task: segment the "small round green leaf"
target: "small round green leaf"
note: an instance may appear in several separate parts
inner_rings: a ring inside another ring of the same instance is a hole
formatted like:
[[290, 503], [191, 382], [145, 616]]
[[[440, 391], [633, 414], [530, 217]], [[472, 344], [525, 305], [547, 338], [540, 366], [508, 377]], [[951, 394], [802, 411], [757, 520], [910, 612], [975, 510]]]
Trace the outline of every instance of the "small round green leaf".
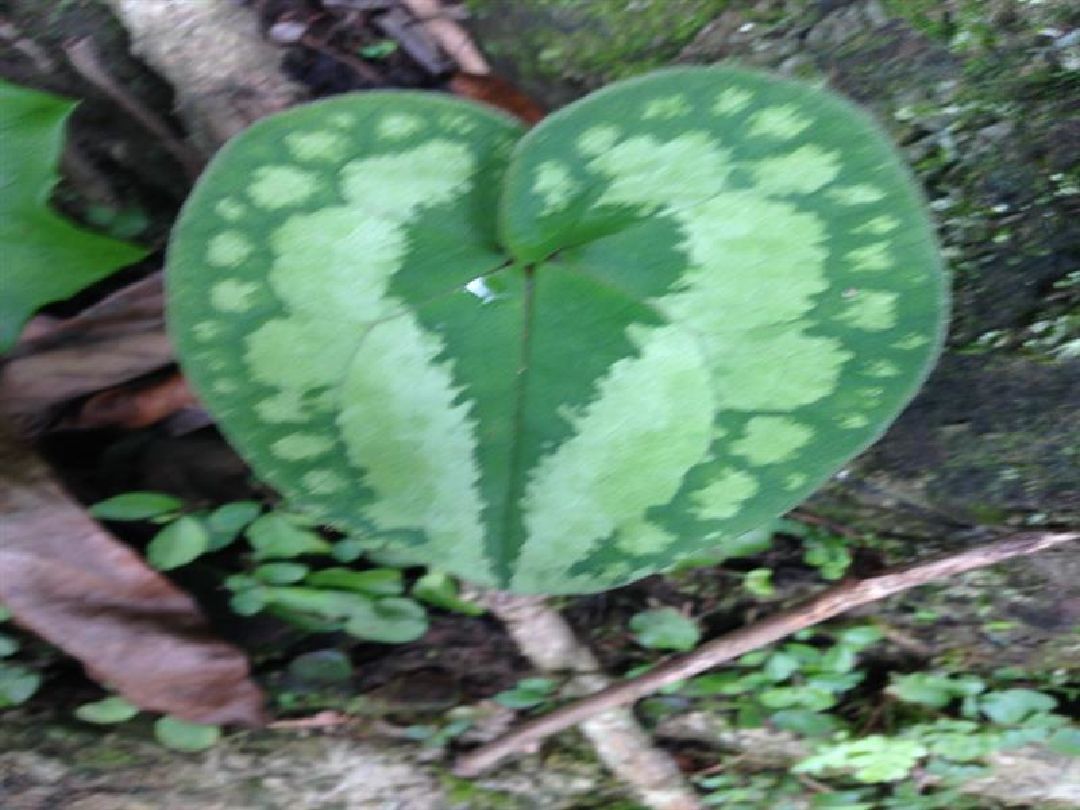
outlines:
[[631, 618], [630, 627], [638, 643], [645, 647], [657, 649], [670, 649], [682, 651], [693, 649], [700, 639], [700, 631], [696, 622], [671, 607], [664, 607], [640, 612]]
[[116, 724], [124, 722], [136, 716], [140, 711], [138, 707], [119, 696], [111, 696], [97, 701], [83, 704], [75, 709], [75, 716], [81, 721], [104, 725]]
[[757, 568], [746, 573], [743, 584], [747, 591], [757, 597], [762, 598], [766, 598], [775, 594], [775, 587], [772, 582], [772, 570], [768, 568]]
[[768, 523], [800, 501], [882, 432], [918, 388], [941, 345], [948, 301], [942, 266], [924, 203], [892, 145], [865, 113], [830, 92], [789, 80], [727, 68], [679, 68], [619, 83], [561, 109], [530, 131], [487, 108], [458, 99], [394, 92], [350, 95], [295, 108], [256, 123], [218, 153], [185, 205], [168, 252], [169, 324], [186, 372], [230, 439], [260, 475], [292, 502], [345, 532], [375, 538], [396, 562], [428, 565], [473, 582], [524, 593], [576, 593], [600, 590], [642, 577]]
[[237, 501], [222, 505], [209, 514], [206, 520], [206, 524], [211, 534], [211, 540], [208, 551], [219, 551], [232, 543], [242, 530], [259, 516], [262, 510], [262, 505], [253, 501]]
[[330, 620], [344, 620], [357, 615], [368, 616], [373, 610], [373, 600], [368, 596], [353, 592], [326, 590], [295, 586], [278, 586], [260, 588], [260, 595], [265, 602], [299, 614], [306, 614], [316, 618]]
[[353, 666], [347, 655], [339, 650], [333, 649], [311, 651], [298, 656], [289, 663], [288, 670], [290, 676], [310, 685], [329, 685], [340, 684], [349, 680], [353, 672]]
[[307, 584], [316, 587], [352, 591], [373, 596], [398, 596], [404, 591], [401, 570], [386, 568], [358, 571], [342, 568], [326, 568], [310, 574], [306, 580]]
[[22, 666], [0, 663], [0, 709], [21, 704], [30, 698], [38, 690], [42, 679], [40, 674]]
[[174, 513], [180, 510], [184, 504], [178, 499], [166, 494], [155, 492], [131, 492], [115, 496], [100, 502], [90, 508], [90, 513], [101, 520], [123, 521], [144, 520]]
[[187, 722], [178, 718], [166, 715], [158, 719], [153, 726], [156, 739], [163, 745], [172, 750], [188, 753], [194, 753], [204, 751], [212, 747], [219, 741], [221, 734], [219, 726]]
[[551, 679], [545, 678], [528, 678], [520, 680], [512, 689], [498, 693], [494, 696], [494, 700], [504, 706], [514, 709], [525, 709], [537, 706], [551, 699], [556, 691], [557, 683]]
[[254, 587], [241, 590], [234, 593], [229, 602], [233, 612], [241, 616], [254, 616], [266, 607], [267, 601], [261, 588]]
[[325, 554], [330, 552], [332, 546], [314, 531], [296, 526], [282, 515], [272, 513], [260, 516], [247, 527], [246, 535], [258, 558], [287, 558], [310, 554]]
[[309, 567], [302, 564], [286, 562], [275, 562], [273, 563], [265, 563], [256, 567], [252, 574], [254, 578], [261, 582], [271, 585], [286, 585], [298, 582], [308, 574]]
[[478, 604], [467, 600], [460, 597], [457, 583], [447, 574], [435, 571], [430, 571], [415, 582], [411, 591], [412, 596], [422, 601], [437, 607], [471, 616], [477, 616], [484, 613], [484, 608]]
[[171, 570], [188, 564], [207, 551], [210, 537], [203, 523], [195, 517], [183, 516], [161, 529], [150, 542], [146, 551], [147, 559], [151, 565], [159, 570]]
[[345, 625], [346, 632], [363, 639], [387, 643], [405, 643], [419, 638], [427, 631], [428, 625], [427, 614], [422, 605], [410, 599], [391, 597], [380, 599], [369, 606], [353, 611]]
[[979, 703], [982, 712], [993, 721], [1005, 725], [1011, 725], [1023, 722], [1031, 716], [1052, 711], [1057, 705], [1056, 699], [1044, 693], [1029, 689], [1018, 689], [1020, 688], [989, 692], [982, 696]]
[[823, 737], [836, 730], [840, 724], [838, 720], [830, 715], [804, 709], [784, 709], [770, 715], [770, 722], [779, 729], [792, 732], [804, 737]]
[[0, 632], [0, 658], [10, 656], [17, 652], [20, 646], [19, 641], [13, 637]]

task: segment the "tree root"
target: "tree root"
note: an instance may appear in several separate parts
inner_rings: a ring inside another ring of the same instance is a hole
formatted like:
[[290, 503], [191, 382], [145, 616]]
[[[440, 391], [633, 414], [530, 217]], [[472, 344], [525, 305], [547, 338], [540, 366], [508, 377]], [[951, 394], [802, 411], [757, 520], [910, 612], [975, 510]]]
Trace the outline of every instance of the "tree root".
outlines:
[[219, 146], [259, 118], [290, 106], [302, 98], [304, 90], [280, 72], [280, 51], [260, 35], [254, 13], [227, 0], [201, 0], [197, 2], [175, 2], [171, 0], [107, 0], [132, 37], [132, 52], [140, 56], [176, 89], [178, 112], [189, 128], [194, 144], [205, 156], [213, 153]]
[[[640, 802], [655, 810], [700, 810], [700, 802], [669, 756], [654, 746], [649, 735], [638, 723], [630, 709], [617, 708], [593, 714], [581, 723], [581, 731], [590, 741], [599, 757], [613, 773], [633, 790]], [[573, 696], [589, 694], [608, 686], [611, 680], [599, 673], [600, 667], [594, 655], [578, 641], [572, 630], [557, 611], [548, 606], [543, 598], [518, 596], [502, 592], [488, 592], [478, 597], [505, 625], [526, 658], [542, 671], [563, 674], [573, 673], [562, 694]], [[471, 757], [466, 757], [455, 771], [462, 776], [474, 776], [494, 761], [482, 764], [480, 768], [470, 768]]]

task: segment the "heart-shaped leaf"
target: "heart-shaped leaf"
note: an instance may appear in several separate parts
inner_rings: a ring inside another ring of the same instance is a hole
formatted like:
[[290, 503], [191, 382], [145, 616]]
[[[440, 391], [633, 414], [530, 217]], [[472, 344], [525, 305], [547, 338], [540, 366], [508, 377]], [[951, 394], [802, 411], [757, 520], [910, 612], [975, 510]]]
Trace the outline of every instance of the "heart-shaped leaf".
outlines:
[[919, 194], [887, 141], [863, 113], [828, 92], [750, 72], [711, 68], [669, 70], [612, 86], [559, 111], [523, 137], [519, 125], [480, 105], [444, 97], [394, 92], [346, 96], [299, 107], [257, 123], [218, 154], [188, 201], [170, 246], [168, 279], [171, 328], [186, 370], [232, 442], [269, 484], [346, 531], [380, 540], [398, 560], [427, 564], [477, 583], [532, 593], [590, 592], [638, 578], [769, 521], [793, 506], [881, 432], [918, 387], [941, 343], [946, 303], [940, 259]]

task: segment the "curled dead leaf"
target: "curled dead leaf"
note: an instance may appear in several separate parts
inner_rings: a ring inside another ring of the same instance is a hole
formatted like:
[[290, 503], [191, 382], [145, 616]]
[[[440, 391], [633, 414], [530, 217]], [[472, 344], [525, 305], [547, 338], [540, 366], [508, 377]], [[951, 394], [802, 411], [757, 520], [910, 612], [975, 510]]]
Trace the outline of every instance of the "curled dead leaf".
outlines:
[[449, 88], [454, 94], [491, 105], [511, 114], [528, 124], [535, 124], [546, 116], [546, 111], [540, 104], [508, 81], [497, 76], [489, 74], [478, 74], [461, 72], [454, 75], [449, 82]]

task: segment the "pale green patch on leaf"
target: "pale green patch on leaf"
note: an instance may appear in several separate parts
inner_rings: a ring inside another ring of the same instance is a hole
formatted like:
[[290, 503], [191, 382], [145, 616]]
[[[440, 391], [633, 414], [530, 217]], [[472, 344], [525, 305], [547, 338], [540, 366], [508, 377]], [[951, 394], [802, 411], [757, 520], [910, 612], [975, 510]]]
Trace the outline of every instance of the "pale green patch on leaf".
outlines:
[[272, 210], [301, 204], [313, 195], [317, 188], [317, 175], [297, 168], [285, 165], [261, 166], [255, 169], [252, 180], [247, 189], [249, 196], [257, 206]]
[[210, 264], [220, 267], [230, 267], [238, 265], [250, 256], [254, 246], [246, 237], [235, 231], [224, 231], [214, 236], [208, 243], [207, 260]]
[[234, 221], [238, 220], [244, 215], [247, 210], [246, 206], [233, 198], [224, 198], [215, 205], [214, 209], [225, 221]]
[[750, 463], [756, 465], [773, 464], [790, 457], [811, 439], [813, 432], [810, 428], [787, 417], [763, 416], [755, 416], [748, 422], [745, 435], [732, 444], [732, 449], [738, 454], [747, 458]]
[[809, 194], [817, 191], [836, 177], [841, 167], [839, 150], [826, 151], [816, 144], [807, 144], [799, 147], [791, 152], [762, 160], [752, 166], [758, 188], [767, 194], [779, 195], [800, 194]]
[[285, 137], [285, 141], [289, 147], [290, 151], [299, 159], [307, 161], [325, 160], [329, 161], [343, 158], [348, 143], [340, 134], [330, 130], [314, 130], [312, 131], [291, 133]]
[[538, 167], [535, 183], [532, 190], [544, 197], [545, 202], [544, 213], [552, 213], [566, 207], [578, 187], [571, 177], [565, 165], [555, 161], [548, 161]]
[[405, 114], [389, 114], [380, 120], [377, 126], [377, 131], [380, 137], [392, 139], [398, 139], [406, 137], [415, 133], [423, 127], [423, 120], [416, 116]]
[[857, 290], [838, 317], [849, 325], [857, 329], [869, 331], [884, 331], [895, 327], [897, 318], [896, 309], [898, 294], [893, 292], [878, 290]]
[[687, 98], [682, 95], [672, 95], [668, 97], [651, 99], [645, 105], [642, 111], [643, 119], [670, 119], [689, 113], [691, 108]]
[[43, 305], [66, 299], [116, 270], [141, 258], [147, 252], [141, 248], [78, 228], [56, 214], [47, 203], [58, 176], [56, 168], [62, 150], [64, 125], [76, 104], [59, 97], [0, 82], [0, 254], [3, 264], [3, 293], [0, 297], [0, 353], [12, 347], [29, 317]]
[[584, 156], [593, 157], [601, 155], [611, 149], [619, 137], [619, 131], [610, 126], [600, 125], [588, 129], [578, 137], [576, 143], [578, 151]]
[[251, 308], [251, 297], [258, 289], [256, 284], [251, 282], [241, 282], [230, 279], [215, 284], [212, 289], [210, 299], [212, 306], [221, 312], [228, 314], [245, 312]]
[[[517, 124], [480, 105], [414, 93], [350, 95], [296, 108], [257, 123], [218, 154], [186, 205], [168, 253], [169, 321], [187, 373], [232, 442], [260, 475], [289, 499], [401, 564], [422, 564], [480, 584], [532, 593], [573, 593], [607, 588], [667, 567], [769, 523], [876, 438], [916, 390], [941, 343], [946, 303], [940, 260], [919, 195], [891, 146], [864, 114], [825, 91], [751, 72], [714, 68], [673, 69], [615, 85], [556, 112], [525, 136]], [[316, 534], [280, 539], [263, 516], [247, 529], [261, 557], [326, 551]], [[291, 598], [263, 587], [258, 598], [286, 611]], [[360, 619], [337, 615], [359, 631]]]
[[753, 476], [740, 470], [730, 469], [722, 473], [708, 485], [691, 496], [698, 505], [697, 516], [705, 520], [711, 520], [728, 518], [737, 514], [740, 505], [757, 492], [759, 484]]
[[719, 94], [711, 108], [713, 113], [717, 115], [727, 115], [740, 112], [749, 105], [753, 96], [749, 90], [736, 87], [729, 87]]
[[863, 205], [880, 201], [886, 198], [886, 192], [878, 187], [866, 184], [860, 184], [851, 186], [841, 186], [829, 190], [826, 195], [842, 205]]
[[789, 104], [764, 109], [750, 116], [750, 136], [768, 136], [783, 139], [794, 138], [810, 126], [813, 120], [799, 114], [797, 106]]
[[885, 242], [881, 242], [863, 246], [851, 251], [847, 256], [853, 270], [858, 272], [867, 271], [879, 271], [887, 269], [893, 264], [888, 251], [889, 245]]

